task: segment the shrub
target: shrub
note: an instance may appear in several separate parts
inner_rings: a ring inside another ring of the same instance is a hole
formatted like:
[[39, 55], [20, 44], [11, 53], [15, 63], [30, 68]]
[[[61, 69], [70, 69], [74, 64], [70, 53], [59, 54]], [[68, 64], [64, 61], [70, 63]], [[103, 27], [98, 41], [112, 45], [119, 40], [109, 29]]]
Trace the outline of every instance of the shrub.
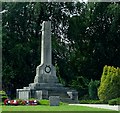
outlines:
[[108, 103], [110, 105], [120, 105], [120, 98], [116, 98], [116, 99], [109, 100]]
[[2, 100], [3, 103], [5, 99], [6, 100], [8, 97], [5, 91], [1, 90], [3, 91], [0, 91], [0, 97]]
[[40, 105], [49, 105], [50, 101], [49, 103], [49, 100], [41, 100], [37, 103]]
[[60, 102], [60, 105], [68, 105], [68, 103]]
[[100, 86], [98, 90], [98, 95], [100, 100], [105, 102], [109, 102], [107, 101], [109, 100], [120, 97], [120, 89], [119, 91], [120, 83], [120, 70], [119, 68], [115, 68], [112, 66], [113, 67], [109, 66], [105, 66], [103, 70], [103, 73], [102, 74]]
[[92, 99], [98, 99], [98, 97], [97, 90], [99, 85], [99, 81], [95, 80], [96, 81], [91, 80], [88, 87], [89, 93], [89, 98]]
[[103, 102], [99, 100], [80, 100], [80, 104], [103, 104]]
[[78, 92], [78, 96], [81, 97], [87, 94], [88, 94], [88, 88], [89, 80], [86, 78], [82, 76], [78, 76], [80, 77], [76, 77], [76, 79], [71, 81], [69, 86], [72, 88], [76, 89]]

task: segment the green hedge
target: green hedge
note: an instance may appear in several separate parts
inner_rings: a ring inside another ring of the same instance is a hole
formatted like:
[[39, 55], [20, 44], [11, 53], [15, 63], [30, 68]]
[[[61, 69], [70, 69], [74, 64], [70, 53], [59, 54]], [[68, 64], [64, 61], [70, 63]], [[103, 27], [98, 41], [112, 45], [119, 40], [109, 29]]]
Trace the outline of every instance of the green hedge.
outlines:
[[80, 100], [80, 104], [103, 104], [103, 102], [99, 100]]
[[[39, 100], [38, 103], [40, 105], [44, 105], [49, 106], [50, 105], [50, 101], [45, 99], [41, 100]], [[66, 103], [60, 102], [60, 105], [69, 105]]]
[[49, 105], [50, 101], [49, 103], [49, 100], [39, 100], [39, 103], [37, 104], [42, 105]]
[[116, 99], [109, 100], [108, 103], [110, 105], [120, 105], [120, 98], [116, 98]]
[[120, 85], [120, 68], [117, 67], [117, 68], [109, 66], [105, 65], [107, 66], [104, 66], [102, 75], [101, 80], [100, 87], [98, 89], [98, 96], [101, 101], [107, 102], [112, 99], [120, 97], [120, 89], [119, 91]]

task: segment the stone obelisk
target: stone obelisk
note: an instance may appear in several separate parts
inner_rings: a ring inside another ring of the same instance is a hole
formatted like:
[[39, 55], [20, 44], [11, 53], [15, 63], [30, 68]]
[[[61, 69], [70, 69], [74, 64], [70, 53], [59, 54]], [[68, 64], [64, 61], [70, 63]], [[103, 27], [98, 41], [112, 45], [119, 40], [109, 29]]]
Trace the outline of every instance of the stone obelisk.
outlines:
[[51, 44], [51, 21], [44, 21], [42, 24], [42, 33], [41, 48], [41, 63], [38, 67], [37, 65], [36, 71], [36, 75], [34, 81], [34, 83], [57, 83], [58, 81], [57, 77], [56, 76], [56, 71], [53, 65], [52, 64], [52, 58], [51, 51], [52, 53]]

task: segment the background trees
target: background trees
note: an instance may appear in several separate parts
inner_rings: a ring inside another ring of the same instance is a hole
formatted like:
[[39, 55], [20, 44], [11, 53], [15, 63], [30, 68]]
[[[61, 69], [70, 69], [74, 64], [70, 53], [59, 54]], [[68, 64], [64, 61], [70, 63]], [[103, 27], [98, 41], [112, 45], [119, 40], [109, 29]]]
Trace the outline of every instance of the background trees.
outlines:
[[50, 3], [28, 3], [2, 3], [2, 9], [8, 11], [2, 14], [3, 20], [2, 27], [3, 37], [2, 41], [3, 49], [2, 47], [3, 53], [3, 89], [7, 91], [12, 91], [12, 94], [15, 94], [15, 90], [24, 86], [26, 86], [33, 81], [35, 74], [36, 66], [40, 64], [40, 53], [41, 25], [42, 21], [51, 20], [52, 22], [53, 58], [53, 64], [57, 66], [57, 75], [62, 83], [66, 84], [65, 85], [73, 87], [80, 91], [80, 97], [88, 93], [88, 85], [91, 79], [96, 80], [100, 80], [100, 79], [104, 65], [112, 65], [120, 67], [120, 43], [119, 45], [120, 37], [120, 8], [118, 3], [78, 3], [80, 2], [74, 3], [54, 3], [56, 2]]

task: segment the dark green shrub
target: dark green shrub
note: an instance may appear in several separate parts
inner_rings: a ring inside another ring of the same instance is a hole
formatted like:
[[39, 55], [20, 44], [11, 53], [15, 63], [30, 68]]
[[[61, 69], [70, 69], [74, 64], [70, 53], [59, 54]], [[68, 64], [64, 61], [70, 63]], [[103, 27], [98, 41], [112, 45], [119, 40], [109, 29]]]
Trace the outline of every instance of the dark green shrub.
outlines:
[[4, 100], [5, 100], [9, 97], [5, 96], [2, 96], [2, 102], [4, 102]]
[[68, 105], [68, 103], [60, 102], [60, 105]]
[[80, 100], [80, 104], [103, 104], [103, 102], [99, 100]]
[[79, 98], [79, 100], [90, 100], [90, 98], [88, 94], [85, 95]]
[[109, 100], [108, 103], [110, 105], [120, 105], [120, 98], [116, 98], [116, 99]]
[[102, 74], [100, 86], [98, 90], [98, 95], [100, 100], [105, 102], [109, 102], [107, 101], [109, 100], [120, 97], [120, 89], [119, 91], [120, 85], [120, 70], [119, 68], [115, 68], [112, 66], [113, 67], [109, 66], [105, 66], [103, 70], [103, 73]]
[[78, 92], [78, 94], [79, 98], [84, 96], [84, 95], [88, 94], [88, 88], [89, 80], [86, 78], [82, 76], [78, 77], [76, 77], [76, 79], [71, 81], [71, 83], [69, 85], [70, 87], [77, 90]]
[[88, 87], [89, 93], [89, 94], [90, 99], [98, 99], [98, 92], [97, 94], [98, 91], [99, 81], [95, 80], [96, 81], [91, 80]]

